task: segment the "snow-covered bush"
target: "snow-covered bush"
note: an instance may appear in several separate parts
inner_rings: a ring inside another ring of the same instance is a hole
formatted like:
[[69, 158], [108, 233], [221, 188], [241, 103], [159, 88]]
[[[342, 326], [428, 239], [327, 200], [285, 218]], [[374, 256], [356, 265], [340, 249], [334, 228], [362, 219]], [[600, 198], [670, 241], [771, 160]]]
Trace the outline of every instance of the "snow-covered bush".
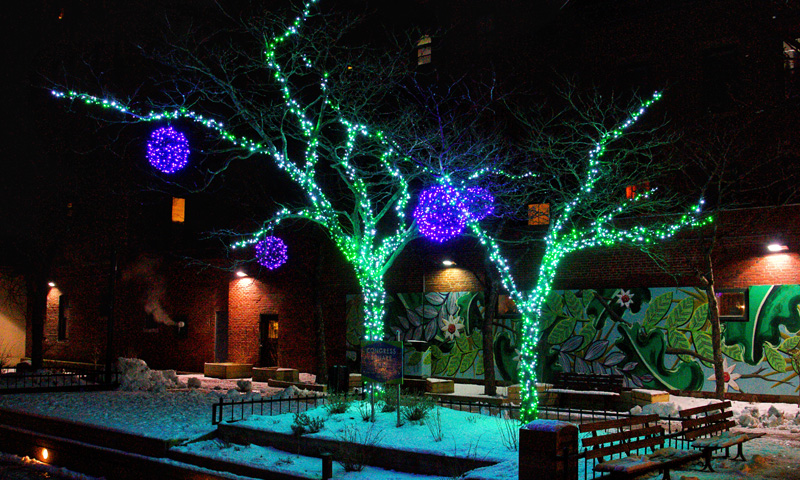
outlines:
[[252, 391], [252, 382], [249, 380], [247, 380], [242, 379], [237, 381], [237, 386], [240, 392], [248, 392]]
[[189, 377], [187, 381], [187, 384], [189, 388], [196, 389], [201, 387], [202, 383], [199, 377]]
[[119, 357], [117, 364], [117, 368], [120, 374], [120, 389], [126, 391], [143, 391], [164, 392], [169, 388], [181, 388], [185, 386], [178, 378], [174, 370], [159, 371], [155, 370], [151, 370], [143, 360], [134, 358], [125, 358]]

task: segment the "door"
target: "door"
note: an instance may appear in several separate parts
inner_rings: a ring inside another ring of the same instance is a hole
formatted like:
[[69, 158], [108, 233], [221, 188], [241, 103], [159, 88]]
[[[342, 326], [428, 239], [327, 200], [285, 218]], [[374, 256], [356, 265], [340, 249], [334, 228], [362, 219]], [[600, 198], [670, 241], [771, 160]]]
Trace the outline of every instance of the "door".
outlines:
[[228, 356], [228, 311], [217, 311], [215, 314], [215, 348], [214, 352], [215, 362], [227, 362]]
[[260, 314], [260, 366], [264, 367], [273, 366], [278, 366], [279, 358], [279, 330], [278, 315], [274, 314]]

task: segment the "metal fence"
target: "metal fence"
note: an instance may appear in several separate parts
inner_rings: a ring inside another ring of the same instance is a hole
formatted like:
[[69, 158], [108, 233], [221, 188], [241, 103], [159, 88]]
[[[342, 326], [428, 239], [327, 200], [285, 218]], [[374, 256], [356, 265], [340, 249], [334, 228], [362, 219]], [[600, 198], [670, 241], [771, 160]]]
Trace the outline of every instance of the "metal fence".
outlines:
[[[218, 403], [212, 404], [212, 424], [216, 425], [223, 421], [236, 421], [245, 419], [250, 415], [272, 416], [287, 413], [300, 413], [330, 403], [331, 399], [338, 396], [322, 395], [316, 396], [301, 396], [285, 398], [276, 398], [272, 397], [259, 399], [240, 400], [221, 398]], [[355, 400], [364, 398], [363, 393], [349, 394], [345, 397]]]
[[115, 371], [106, 372], [104, 368], [47, 368], [36, 370], [12, 367], [0, 371], [0, 394], [38, 392], [106, 390], [116, 388], [119, 384], [119, 372]]
[[[281, 398], [270, 397], [261, 399], [239, 400], [221, 397], [219, 402], [212, 405], [212, 424], [217, 424], [223, 421], [236, 421], [244, 419], [251, 415], [271, 416], [287, 413], [301, 413], [330, 402], [330, 398], [336, 398], [340, 395], [323, 395], [316, 396]], [[441, 396], [429, 396], [437, 405], [455, 410], [510, 419], [520, 419], [520, 409], [519, 405], [493, 400], [476, 398], [470, 399]], [[588, 409], [560, 408], [553, 406], [539, 406], [540, 418], [563, 420], [578, 424], [612, 418], [621, 418], [629, 413], [601, 409]], [[352, 399], [365, 399], [364, 392], [347, 395]]]
[[[263, 415], [268, 416], [286, 413], [301, 413], [321, 405], [329, 404], [330, 400], [341, 396], [320, 395], [316, 396], [284, 398], [268, 398], [242, 401], [223, 398], [217, 403], [212, 405], [212, 423], [217, 424], [223, 421], [235, 421], [244, 419], [251, 415]], [[472, 399], [432, 396], [437, 405], [455, 410], [510, 419], [519, 419], [520, 411], [519, 405], [478, 398]], [[581, 409], [544, 405], [539, 405], [539, 417], [545, 419], [554, 419], [579, 424], [634, 416], [630, 412], [585, 408]], [[681, 449], [689, 448], [688, 442], [681, 436], [680, 426], [682, 419], [677, 417], [660, 417], [660, 423], [665, 427], [665, 446]], [[584, 480], [602, 478], [607, 475], [595, 473], [592, 467], [597, 461], [586, 458], [585, 452], [579, 450], [577, 456], [579, 462], [583, 462]], [[359, 393], [346, 396], [353, 400], [364, 400], [365, 394]], [[632, 452], [638, 454], [647, 454], [645, 450]]]

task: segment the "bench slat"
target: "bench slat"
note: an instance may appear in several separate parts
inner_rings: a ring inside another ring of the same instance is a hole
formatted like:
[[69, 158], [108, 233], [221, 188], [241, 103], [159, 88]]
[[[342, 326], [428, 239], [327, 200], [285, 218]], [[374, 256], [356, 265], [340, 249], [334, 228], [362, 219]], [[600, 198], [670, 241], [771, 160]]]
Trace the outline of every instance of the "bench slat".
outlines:
[[[587, 447], [608, 443], [617, 442], [627, 438], [650, 436], [656, 435], [663, 431], [662, 427], [658, 425], [655, 425], [630, 431], [615, 432], [602, 435], [599, 435], [585, 438], [581, 440], [583, 445]], [[631, 434], [635, 432], [635, 436]]]
[[682, 417], [686, 417], [696, 415], [700, 413], [704, 413], [709, 411], [718, 410], [723, 410], [727, 409], [731, 407], [731, 402], [726, 400], [726, 401], [716, 403], [712, 403], [707, 405], [695, 407], [679, 411], [679, 415]]
[[599, 430], [603, 430], [626, 427], [631, 427], [644, 424], [657, 423], [659, 419], [658, 415], [652, 414], [648, 415], [643, 415], [611, 420], [602, 421], [579, 425], [579, 430], [582, 432], [591, 432]]
[[663, 445], [664, 441], [663, 434], [658, 436], [645, 438], [625, 443], [611, 445], [604, 447], [595, 447], [594, 449], [586, 451], [586, 458], [588, 459], [599, 458], [633, 451], [650, 447], [654, 447], [658, 445]]
[[718, 432], [725, 432], [736, 425], [736, 421], [730, 420], [722, 423], [718, 423], [690, 430], [685, 430], [684, 437], [688, 440], [693, 440], [699, 437], [712, 434]]
[[693, 428], [709, 424], [720, 423], [733, 416], [733, 412], [729, 410], [705, 416], [702, 415], [684, 420], [681, 423], [684, 428]]

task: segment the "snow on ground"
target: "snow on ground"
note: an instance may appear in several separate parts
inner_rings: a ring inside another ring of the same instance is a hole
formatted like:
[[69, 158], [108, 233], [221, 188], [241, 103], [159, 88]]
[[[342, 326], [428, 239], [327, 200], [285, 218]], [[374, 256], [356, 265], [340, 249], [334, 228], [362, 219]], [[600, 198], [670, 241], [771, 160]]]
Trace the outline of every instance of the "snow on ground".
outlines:
[[[155, 374], [138, 366], [141, 378], [134, 376], [128, 384], [130, 389], [104, 392], [28, 394], [0, 395], [0, 407], [69, 419], [161, 439], [196, 439], [214, 430], [211, 420], [211, 405], [221, 398], [245, 398], [310, 394], [293, 388], [286, 390], [248, 381], [211, 379], [198, 375]], [[395, 413], [378, 413], [376, 424], [363, 421], [356, 401], [345, 414], [329, 414], [323, 407], [307, 412], [310, 417], [324, 418], [324, 429], [312, 435], [341, 439], [348, 432], [363, 436], [380, 432], [379, 444], [400, 449], [489, 459], [502, 462], [495, 466], [469, 472], [467, 479], [517, 480], [518, 476], [518, 452], [508, 447], [503, 439], [503, 420], [449, 409], [435, 409], [426, 424], [407, 423], [398, 429]], [[748, 442], [745, 446], [748, 463], [718, 460], [720, 474], [704, 473], [693, 467], [675, 474], [675, 478], [681, 478], [681, 474], [701, 480], [721, 480], [734, 477], [800, 479], [800, 417], [798, 404], [781, 404], [732, 402], [735, 419], [745, 431], [764, 431], [768, 436]], [[190, 442], [178, 448], [197, 454], [311, 476], [319, 476], [321, 464], [320, 459], [304, 457], [269, 448], [254, 446], [228, 445], [218, 440]], [[345, 473], [340, 465], [334, 463], [334, 479], [423, 480], [437, 478], [381, 470], [367, 467], [363, 471]], [[712, 400], [672, 396], [669, 402], [645, 406], [644, 413], [675, 414], [678, 410], [708, 403]], [[270, 417], [251, 417], [243, 423], [262, 429], [290, 433], [294, 414]], [[472, 385], [457, 385], [457, 395], [482, 395], [482, 387]], [[313, 382], [313, 376], [303, 375], [301, 379]], [[437, 441], [439, 424], [443, 438]], [[138, 382], [140, 387], [130, 387]]]

